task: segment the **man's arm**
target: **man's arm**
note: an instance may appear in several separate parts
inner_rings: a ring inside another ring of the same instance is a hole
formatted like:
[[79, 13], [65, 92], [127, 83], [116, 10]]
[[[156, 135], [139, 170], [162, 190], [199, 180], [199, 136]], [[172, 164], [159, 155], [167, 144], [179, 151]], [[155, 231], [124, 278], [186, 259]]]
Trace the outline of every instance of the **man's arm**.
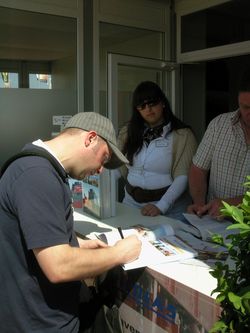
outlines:
[[205, 170], [198, 167], [193, 164], [192, 164], [190, 168], [189, 175], [189, 186], [190, 194], [192, 198], [193, 202], [193, 204], [188, 207], [188, 211], [189, 213], [193, 213], [199, 215], [199, 210], [206, 204], [207, 184], [207, 176], [208, 172]]
[[141, 248], [141, 241], [134, 235], [119, 241], [112, 247], [108, 246], [99, 240], [94, 241], [90, 241], [89, 246], [79, 248], [64, 244], [45, 248], [35, 249], [33, 251], [40, 266], [47, 278], [53, 283], [58, 283], [77, 280], [81, 280], [90, 277], [96, 276], [118, 265], [130, 262], [138, 258]]

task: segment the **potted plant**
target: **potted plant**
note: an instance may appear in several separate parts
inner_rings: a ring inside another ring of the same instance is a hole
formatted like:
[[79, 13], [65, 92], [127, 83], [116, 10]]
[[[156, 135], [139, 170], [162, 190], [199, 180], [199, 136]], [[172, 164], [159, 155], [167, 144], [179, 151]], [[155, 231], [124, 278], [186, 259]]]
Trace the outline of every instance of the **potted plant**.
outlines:
[[218, 293], [216, 300], [220, 305], [222, 310], [220, 317], [209, 332], [212, 333], [245, 333], [250, 332], [250, 176], [248, 176], [245, 185], [247, 189], [244, 195], [242, 203], [237, 206], [231, 206], [223, 201], [224, 208], [220, 209], [223, 215], [229, 217], [233, 220], [233, 224], [226, 229], [230, 230], [237, 229], [238, 232], [230, 234], [225, 241], [221, 235], [214, 235], [212, 240], [221, 245], [227, 247], [228, 251], [228, 260], [224, 262], [216, 262], [215, 267], [210, 273], [213, 277], [217, 279], [217, 287], [211, 294]]

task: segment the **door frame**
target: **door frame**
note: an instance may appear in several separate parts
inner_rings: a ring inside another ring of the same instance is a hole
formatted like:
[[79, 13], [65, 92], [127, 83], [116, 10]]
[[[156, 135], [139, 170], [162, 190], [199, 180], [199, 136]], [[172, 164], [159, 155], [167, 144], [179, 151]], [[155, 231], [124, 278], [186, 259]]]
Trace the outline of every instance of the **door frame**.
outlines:
[[118, 132], [118, 122], [117, 111], [118, 99], [118, 66], [121, 65], [134, 67], [148, 69], [154, 69], [162, 73], [161, 78], [161, 87], [166, 94], [174, 111], [175, 115], [182, 118], [180, 107], [179, 99], [180, 89], [179, 70], [179, 66], [177, 63], [168, 61], [149, 58], [146, 58], [113, 53], [108, 53], [108, 71], [107, 69], [108, 76], [107, 80], [108, 84], [107, 95], [108, 93], [108, 116], [112, 121], [116, 132]]

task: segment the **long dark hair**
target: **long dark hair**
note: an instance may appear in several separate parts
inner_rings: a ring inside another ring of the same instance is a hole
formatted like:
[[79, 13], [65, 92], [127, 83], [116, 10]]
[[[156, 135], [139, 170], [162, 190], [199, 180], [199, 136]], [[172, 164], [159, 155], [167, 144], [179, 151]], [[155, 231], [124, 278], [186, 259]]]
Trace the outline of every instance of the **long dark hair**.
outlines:
[[127, 157], [132, 166], [133, 158], [134, 154], [138, 154], [143, 146], [143, 134], [145, 127], [145, 122], [137, 108], [138, 105], [145, 103], [145, 101], [153, 101], [151, 100], [162, 102], [163, 108], [163, 112], [164, 122], [166, 125], [170, 122], [170, 131], [176, 130], [181, 128], [185, 128], [189, 127], [180, 120], [174, 115], [172, 111], [168, 100], [165, 95], [161, 89], [156, 83], [149, 81], [143, 81], [138, 85], [134, 91], [132, 101], [132, 115], [129, 122], [127, 126], [128, 132], [127, 139], [122, 150]]

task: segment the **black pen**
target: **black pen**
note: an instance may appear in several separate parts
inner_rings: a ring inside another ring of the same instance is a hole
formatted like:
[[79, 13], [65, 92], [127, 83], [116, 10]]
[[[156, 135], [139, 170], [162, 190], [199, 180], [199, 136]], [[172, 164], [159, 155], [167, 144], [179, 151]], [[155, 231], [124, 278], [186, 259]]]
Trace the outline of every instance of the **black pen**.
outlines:
[[123, 236], [122, 228], [120, 227], [118, 227], [118, 230], [120, 235], [123, 240], [124, 238], [124, 234]]

